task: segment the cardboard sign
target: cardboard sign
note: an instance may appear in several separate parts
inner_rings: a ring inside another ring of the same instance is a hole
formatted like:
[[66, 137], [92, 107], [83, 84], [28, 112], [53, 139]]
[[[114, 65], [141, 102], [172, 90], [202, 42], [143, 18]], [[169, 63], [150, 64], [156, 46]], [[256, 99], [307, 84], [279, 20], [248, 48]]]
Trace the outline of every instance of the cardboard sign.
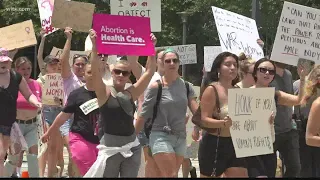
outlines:
[[238, 88], [234, 89], [228, 89], [228, 114], [232, 121], [232, 126], [230, 127], [230, 131], [233, 143], [237, 158], [247, 157], [261, 155], [269, 154], [273, 153], [273, 144], [271, 132], [271, 126], [269, 122], [269, 119], [275, 106], [274, 98], [275, 90], [274, 88], [245, 88], [243, 89]]
[[41, 26], [45, 31], [45, 35], [51, 34], [52, 33], [58, 30], [58, 29], [53, 27], [51, 22], [53, 9], [54, 9], [54, 0], [37, 0], [40, 17], [41, 22]]
[[97, 33], [97, 38], [96, 40], [98, 52], [101, 54], [132, 55], [143, 56], [155, 55], [155, 49], [150, 37], [151, 32], [150, 29], [150, 22], [149, 18], [142, 17], [124, 16], [120, 16], [104, 14], [94, 14], [93, 19], [93, 28]]
[[212, 10], [220, 41], [220, 43], [223, 52], [227, 51], [238, 55], [243, 52], [248, 56], [250, 56], [256, 61], [265, 56], [262, 49], [257, 43], [257, 39], [260, 39], [259, 36], [255, 20], [249, 18], [229, 11], [212, 6]]
[[0, 43], [0, 47], [6, 48], [8, 50], [18, 49], [20, 48], [32, 46], [37, 44], [37, 42], [34, 30], [32, 21], [28, 20], [20, 23], [0, 28], [0, 36], [1, 34]]
[[185, 45], [169, 46], [159, 47], [156, 49], [161, 48], [171, 48], [175, 50], [178, 53], [180, 61], [180, 65], [189, 64], [196, 64], [197, 62], [197, 57], [196, 44], [188, 44], [190, 45]]
[[221, 53], [222, 53], [222, 51], [221, 46], [205, 46], [204, 49], [204, 67], [206, 72], [210, 72], [212, 67], [212, 65], [216, 57]]
[[52, 102], [52, 99], [58, 98], [63, 100], [64, 96], [63, 85], [63, 81], [60, 73], [54, 73], [52, 74], [46, 74], [45, 77], [45, 81], [43, 86], [42, 99], [42, 103], [48, 105], [57, 105], [55, 104], [48, 104]]
[[[70, 65], [74, 64], [73, 63], [73, 61], [74, 57], [79, 56], [87, 56], [89, 55], [91, 51], [70, 51], [69, 62]], [[50, 55], [52, 55], [58, 58], [61, 58], [61, 55], [63, 51], [63, 49], [58, 49], [60, 48], [53, 47], [52, 51], [51, 51]]]
[[112, 15], [131, 16], [148, 17], [150, 18], [151, 24], [151, 31], [154, 32], [161, 32], [161, 0], [134, 0], [136, 1], [128, 0], [110, 0], [110, 4], [111, 12]]
[[320, 10], [288, 2], [284, 2], [283, 8], [278, 27], [271, 56], [272, 60], [283, 63], [296, 66], [298, 62], [299, 58], [307, 59], [313, 61], [317, 64], [320, 64], [320, 22]]
[[92, 26], [92, 16], [94, 12], [95, 6], [94, 4], [79, 2], [71, 1], [59, 0], [55, 0], [54, 3], [54, 8], [52, 18], [52, 26], [59, 28], [71, 27], [74, 30], [82, 32], [89, 32]]

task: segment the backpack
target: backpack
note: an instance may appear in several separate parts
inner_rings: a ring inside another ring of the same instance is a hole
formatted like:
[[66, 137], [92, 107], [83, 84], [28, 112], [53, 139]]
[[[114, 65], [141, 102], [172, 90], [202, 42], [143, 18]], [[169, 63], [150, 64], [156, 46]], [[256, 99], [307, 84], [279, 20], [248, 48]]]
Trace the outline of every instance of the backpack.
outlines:
[[[157, 116], [158, 109], [162, 94], [162, 84], [160, 80], [155, 81], [157, 82], [158, 86], [158, 90], [157, 95], [156, 102], [153, 108], [153, 114], [152, 118], [148, 118], [144, 125], [144, 129], [146, 137], [149, 139], [150, 133], [151, 135], [151, 130], [154, 122]], [[190, 91], [189, 88], [189, 83], [186, 81], [184, 81], [187, 92], [187, 99], [189, 96]]]

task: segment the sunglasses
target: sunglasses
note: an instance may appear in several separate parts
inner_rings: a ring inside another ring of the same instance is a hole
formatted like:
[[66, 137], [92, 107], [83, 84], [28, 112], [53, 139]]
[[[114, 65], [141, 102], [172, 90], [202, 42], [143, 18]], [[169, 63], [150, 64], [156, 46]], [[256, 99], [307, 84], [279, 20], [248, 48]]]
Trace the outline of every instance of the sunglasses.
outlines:
[[167, 59], [163, 61], [167, 64], [171, 64], [172, 62], [176, 64], [180, 62], [179, 59]]
[[270, 70], [266, 68], [258, 68], [261, 73], [266, 74], [267, 72], [271, 75], [275, 75], [276, 73], [276, 71], [274, 70]]
[[74, 60], [80, 57], [83, 57], [87, 63], [88, 59], [88, 56], [86, 55], [75, 54], [73, 57]]
[[113, 69], [113, 72], [117, 75], [123, 74], [121, 75], [126, 76], [132, 75], [130, 74], [132, 73], [128, 71], [124, 71], [117, 69]]

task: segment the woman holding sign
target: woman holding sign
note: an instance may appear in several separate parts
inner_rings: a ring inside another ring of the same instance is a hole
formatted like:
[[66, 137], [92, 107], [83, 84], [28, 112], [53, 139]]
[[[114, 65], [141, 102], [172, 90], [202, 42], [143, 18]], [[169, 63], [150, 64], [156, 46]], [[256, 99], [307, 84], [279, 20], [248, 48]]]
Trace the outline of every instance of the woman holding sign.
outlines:
[[[13, 124], [16, 120], [17, 114], [17, 106], [18, 92], [20, 91], [23, 97], [32, 105], [37, 108], [41, 108], [42, 105], [39, 102], [37, 98], [31, 91], [25, 78], [11, 69], [12, 59], [8, 56], [8, 52], [5, 48], [0, 48], [0, 100], [1, 98], [0, 105], [0, 112], [1, 116], [0, 121], [0, 142], [1, 146], [0, 151], [0, 161], [3, 162], [7, 151], [10, 145], [10, 137], [11, 129]], [[0, 163], [0, 177], [4, 177], [4, 167], [2, 163]], [[6, 173], [12, 173], [11, 171]]]
[[[112, 71], [112, 76], [114, 80], [113, 86], [106, 86], [103, 82], [100, 72], [101, 61], [98, 57], [96, 46], [96, 33], [94, 30], [90, 30], [90, 36], [93, 46], [90, 60], [92, 64], [92, 75], [94, 80], [94, 88], [97, 96], [100, 112], [101, 123], [104, 130], [104, 134], [100, 142], [98, 159], [88, 172], [85, 177], [95, 177], [99, 176], [108, 177], [131, 177], [137, 177], [141, 159], [141, 148], [138, 140], [136, 136], [133, 122], [134, 116], [135, 106], [133, 102], [143, 93], [156, 69], [156, 61], [154, 57], [148, 57], [148, 59], [146, 71], [134, 85], [124, 90], [125, 85], [129, 78], [131, 73], [131, 69], [127, 61], [118, 61], [115, 65]], [[100, 163], [106, 166], [101, 168]], [[152, 36], [153, 40], [156, 37]]]
[[[276, 68], [273, 62], [267, 59], [263, 58], [256, 62], [254, 67], [253, 74], [252, 74], [255, 81], [255, 85], [251, 88], [263, 88], [270, 87], [270, 83], [274, 80], [276, 73]], [[272, 154], [264, 155], [257, 156], [256, 161], [249, 161], [251, 167], [256, 167], [257, 172], [256, 176], [262, 176], [275, 177], [276, 167], [277, 169], [277, 164], [276, 151]], [[274, 115], [276, 111], [276, 105], [291, 106], [299, 105], [303, 97], [304, 89], [304, 82], [305, 76], [303, 68], [298, 68], [301, 80], [301, 83], [299, 89], [299, 94], [300, 95], [296, 96], [277, 90], [276, 89], [275, 94]], [[272, 130], [271, 128], [273, 143], [275, 140], [274, 125]], [[286, 153], [281, 155], [286, 156]]]
[[[16, 122], [17, 122], [22, 133], [23, 134], [29, 148], [27, 156], [28, 166], [28, 170], [30, 177], [39, 177], [38, 165], [38, 161], [37, 157], [38, 151], [37, 147], [38, 143], [37, 122], [38, 108], [34, 107], [27, 101], [19, 91], [17, 102], [17, 117]], [[37, 97], [40, 102], [42, 93], [40, 84], [35, 80], [31, 79], [30, 77], [32, 70], [32, 64], [30, 60], [26, 57], [20, 57], [15, 60], [14, 66], [16, 71], [25, 78], [29, 87], [33, 94]], [[5, 163], [6, 170], [8, 174], [11, 174], [19, 164], [17, 163], [21, 162], [22, 164], [23, 152], [21, 154], [9, 155]], [[19, 171], [18, 174], [22, 174]], [[21, 163], [20, 166], [21, 169]]]

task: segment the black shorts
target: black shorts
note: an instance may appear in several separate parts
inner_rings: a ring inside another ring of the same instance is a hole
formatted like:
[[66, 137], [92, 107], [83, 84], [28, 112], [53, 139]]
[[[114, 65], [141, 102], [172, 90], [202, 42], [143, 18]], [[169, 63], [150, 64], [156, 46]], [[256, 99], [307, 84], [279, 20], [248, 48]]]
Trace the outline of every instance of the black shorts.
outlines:
[[4, 136], [10, 136], [12, 127], [12, 125], [10, 126], [4, 125], [0, 125], [0, 134], [2, 134]]
[[210, 134], [205, 132], [200, 143], [199, 147], [198, 156], [200, 169], [200, 173], [205, 176], [211, 176], [213, 171], [213, 168], [216, 168], [216, 175], [217, 177], [222, 175], [228, 168], [235, 167], [247, 168], [247, 164], [245, 158], [236, 158], [236, 156], [234, 148], [231, 137], [219, 137], [218, 149], [217, 153], [217, 161], [218, 162], [214, 163], [216, 154], [217, 143], [218, 137]]

